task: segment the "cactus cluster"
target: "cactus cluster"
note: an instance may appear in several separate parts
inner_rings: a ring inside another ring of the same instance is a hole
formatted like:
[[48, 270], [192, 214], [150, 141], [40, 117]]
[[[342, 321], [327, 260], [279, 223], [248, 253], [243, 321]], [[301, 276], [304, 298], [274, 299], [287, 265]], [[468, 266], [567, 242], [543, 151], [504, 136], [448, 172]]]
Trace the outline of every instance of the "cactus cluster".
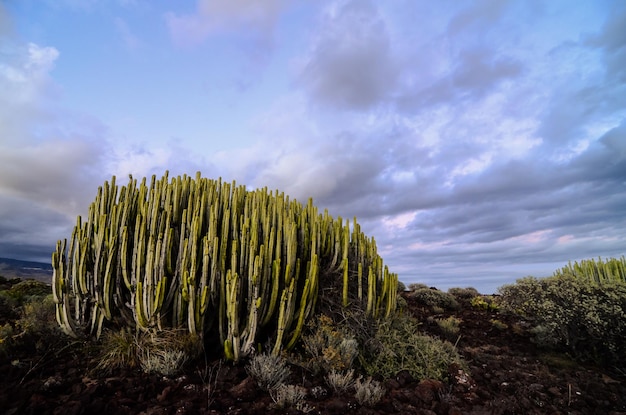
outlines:
[[610, 282], [626, 282], [626, 258], [623, 254], [620, 258], [608, 258], [604, 260], [599, 256], [597, 260], [591, 259], [586, 259], [572, 263], [571, 261], [561, 269], [554, 272], [553, 276], [571, 275], [583, 280], [599, 284]]
[[356, 220], [333, 219], [326, 210], [320, 214], [310, 199], [305, 206], [279, 192], [268, 192], [267, 188], [248, 191], [244, 186], [203, 178], [198, 172], [195, 178], [185, 175], [169, 180], [167, 172], [160, 180], [152, 176], [150, 183], [144, 178], [137, 188], [137, 180], [131, 177], [127, 186], [118, 188], [115, 177], [99, 188], [96, 199], [91, 203], [86, 222], [79, 216], [69, 241], [59, 241], [52, 256], [53, 274], [53, 293], [59, 325], [70, 335], [92, 334], [99, 337], [104, 324], [130, 326], [139, 330], [182, 328], [202, 336], [218, 336], [226, 357], [235, 361], [250, 354], [263, 330], [273, 341], [275, 354], [296, 344], [306, 320], [314, 314], [321, 289], [319, 280], [339, 279], [343, 307], [361, 306], [372, 317], [386, 317], [396, 309], [397, 275], [389, 272], [377, 252], [375, 241], [362, 233]]

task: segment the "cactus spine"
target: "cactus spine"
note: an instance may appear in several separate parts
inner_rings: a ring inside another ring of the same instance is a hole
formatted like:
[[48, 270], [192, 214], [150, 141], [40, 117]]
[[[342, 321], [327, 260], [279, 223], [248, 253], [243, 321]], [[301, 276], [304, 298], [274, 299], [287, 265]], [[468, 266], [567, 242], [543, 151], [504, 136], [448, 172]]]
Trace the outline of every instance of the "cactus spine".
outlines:
[[237, 361], [252, 352], [260, 330], [270, 330], [274, 353], [294, 347], [299, 339], [305, 322], [315, 313], [321, 284], [335, 278], [341, 285], [340, 298], [344, 307], [362, 306], [370, 316], [388, 315], [395, 310], [397, 276], [389, 272], [376, 252], [375, 241], [362, 233], [357, 223], [332, 218], [326, 210], [320, 215], [310, 199], [305, 206], [279, 192], [268, 192], [266, 188], [250, 191], [236, 184], [185, 175], [169, 179], [167, 172], [160, 180], [153, 175], [148, 185], [145, 178], [138, 184], [131, 176], [127, 185], [119, 189], [114, 177], [99, 188], [86, 220], [78, 218], [69, 242], [59, 241], [52, 255], [53, 272], [53, 292], [58, 322], [66, 333], [76, 336], [89, 333], [98, 337], [104, 324], [124, 324], [139, 330], [159, 330], [165, 327], [184, 328], [193, 333], [218, 339], [227, 358]]

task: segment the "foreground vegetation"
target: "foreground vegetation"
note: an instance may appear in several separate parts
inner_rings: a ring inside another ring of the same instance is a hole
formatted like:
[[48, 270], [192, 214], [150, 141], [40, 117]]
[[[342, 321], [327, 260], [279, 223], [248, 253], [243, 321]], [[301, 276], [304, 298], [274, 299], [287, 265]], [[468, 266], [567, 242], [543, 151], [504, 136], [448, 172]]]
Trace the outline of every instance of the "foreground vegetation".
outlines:
[[[581, 366], [590, 363], [602, 367], [617, 380], [626, 374], [620, 355], [623, 351], [624, 337], [623, 326], [626, 295], [623, 284], [618, 281], [599, 284], [581, 276], [555, 275], [548, 278], [525, 278], [501, 288], [496, 296], [481, 295], [474, 288], [454, 288], [444, 292], [413, 283], [407, 290], [399, 284], [398, 311], [388, 319], [367, 319], [363, 310], [352, 310], [339, 307], [335, 316], [323, 315], [305, 324], [300, 343], [291, 350], [275, 355], [260, 345], [255, 353], [238, 363], [211, 358], [215, 354], [200, 337], [180, 329], [149, 330], [139, 331], [128, 328], [105, 329], [99, 340], [86, 342], [69, 337], [61, 331], [54, 317], [54, 305], [49, 286], [34, 281], [0, 280], [0, 360], [18, 365], [25, 351], [43, 357], [30, 364], [33, 373], [48, 361], [87, 351], [92, 373], [104, 377], [127, 370], [176, 378], [193, 368], [204, 367], [202, 376], [207, 383], [214, 382], [227, 366], [242, 367], [262, 392], [270, 397], [274, 410], [296, 410], [306, 413], [313, 409], [313, 394], [320, 393], [342, 398], [363, 408], [377, 408], [390, 391], [389, 381], [404, 373], [414, 379], [439, 381], [451, 388], [460, 383], [459, 376], [470, 378], [475, 364], [469, 365], [463, 354], [474, 360], [480, 359], [475, 348], [465, 348], [462, 355], [457, 345], [463, 344], [462, 331], [470, 322], [459, 318], [462, 310], [472, 309], [491, 316], [491, 330], [504, 333], [529, 333], [537, 348], [543, 350], [558, 365]], [[428, 318], [407, 311], [406, 301], [425, 310]], [[297, 372], [319, 380], [307, 387]], [[510, 320], [514, 314], [520, 320]]]

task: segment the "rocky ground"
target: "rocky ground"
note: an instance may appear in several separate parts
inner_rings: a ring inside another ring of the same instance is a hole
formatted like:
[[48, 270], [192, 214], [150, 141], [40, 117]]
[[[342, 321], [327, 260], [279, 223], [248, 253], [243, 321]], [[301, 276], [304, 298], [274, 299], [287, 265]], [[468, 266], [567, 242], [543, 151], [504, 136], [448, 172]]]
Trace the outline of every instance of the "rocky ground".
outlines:
[[[384, 398], [374, 407], [360, 407], [353, 396], [337, 396], [325, 386], [323, 379], [313, 377], [303, 371], [294, 371], [291, 382], [303, 386], [308, 393], [300, 409], [277, 409], [270, 394], [259, 389], [244, 367], [218, 362], [205, 362], [189, 366], [182, 375], [170, 378], [145, 374], [138, 370], [120, 370], [106, 377], [96, 372], [92, 348], [88, 345], [73, 344], [62, 350], [55, 344], [23, 349], [8, 358], [2, 357], [0, 371], [0, 413], [7, 414], [265, 414], [272, 413], [363, 414], [626, 414], [626, 379], [609, 371], [572, 362], [565, 355], [540, 351], [531, 341], [525, 323], [517, 318], [490, 311], [478, 310], [466, 304], [461, 310], [444, 313], [443, 317], [454, 316], [461, 320], [457, 348], [469, 364], [469, 374], [451, 366], [448, 382], [414, 378], [402, 372], [393, 379], [383, 380], [386, 391]], [[424, 332], [441, 336], [441, 328], [432, 320], [433, 312], [407, 296], [409, 311], [419, 318]]]

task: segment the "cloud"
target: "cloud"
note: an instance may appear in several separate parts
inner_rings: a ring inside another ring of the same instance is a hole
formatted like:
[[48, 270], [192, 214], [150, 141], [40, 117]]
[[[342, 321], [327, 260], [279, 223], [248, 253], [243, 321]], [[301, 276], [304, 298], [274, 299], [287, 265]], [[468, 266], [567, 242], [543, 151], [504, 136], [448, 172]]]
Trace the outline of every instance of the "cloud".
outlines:
[[311, 51], [303, 66], [299, 81], [309, 93], [313, 102], [335, 108], [365, 110], [388, 98], [390, 93], [394, 90], [398, 75], [396, 69], [389, 35], [384, 20], [373, 3], [368, 1], [351, 1], [337, 7], [330, 7], [316, 37]]
[[[0, 68], [0, 90], [5, 91], [0, 96], [0, 219], [0, 253], [4, 256], [10, 256], [19, 251], [41, 260], [41, 253], [52, 250], [57, 239], [71, 229], [77, 214], [84, 214], [102, 176], [101, 169], [103, 156], [106, 152], [105, 129], [100, 123], [90, 118], [67, 113], [55, 107], [59, 94], [59, 86], [55, 84], [50, 75], [60, 54], [55, 47], [19, 42], [11, 32], [2, 38], [4, 55]], [[84, 189], [93, 189], [93, 194], [85, 192]]]
[[168, 170], [170, 177], [186, 174], [193, 176], [197, 171], [201, 171], [204, 177], [211, 177], [217, 174], [214, 164], [197, 155], [192, 149], [187, 148], [176, 140], [171, 140], [160, 146], [150, 143], [140, 143], [128, 145], [120, 143], [112, 150], [112, 155], [107, 164], [107, 170], [122, 175], [130, 174], [137, 178], [155, 176], [160, 177]]
[[604, 58], [608, 78], [620, 83], [626, 83], [626, 34], [623, 28], [626, 26], [626, 8], [622, 3], [620, 8], [610, 15], [599, 34], [590, 36], [587, 43], [591, 46], [601, 48], [604, 53]]
[[191, 14], [178, 14], [170, 12], [165, 15], [166, 23], [174, 42], [180, 45], [197, 45], [213, 34], [241, 30], [252, 32], [256, 38], [265, 43], [272, 37], [275, 26], [280, 15], [289, 4], [290, 0], [265, 0], [252, 2], [245, 0], [197, 0], [196, 11]]
[[605, 145], [611, 154], [611, 157], [615, 160], [626, 160], [626, 118], [624, 118], [620, 124], [607, 132], [601, 137], [599, 141], [604, 145]]

